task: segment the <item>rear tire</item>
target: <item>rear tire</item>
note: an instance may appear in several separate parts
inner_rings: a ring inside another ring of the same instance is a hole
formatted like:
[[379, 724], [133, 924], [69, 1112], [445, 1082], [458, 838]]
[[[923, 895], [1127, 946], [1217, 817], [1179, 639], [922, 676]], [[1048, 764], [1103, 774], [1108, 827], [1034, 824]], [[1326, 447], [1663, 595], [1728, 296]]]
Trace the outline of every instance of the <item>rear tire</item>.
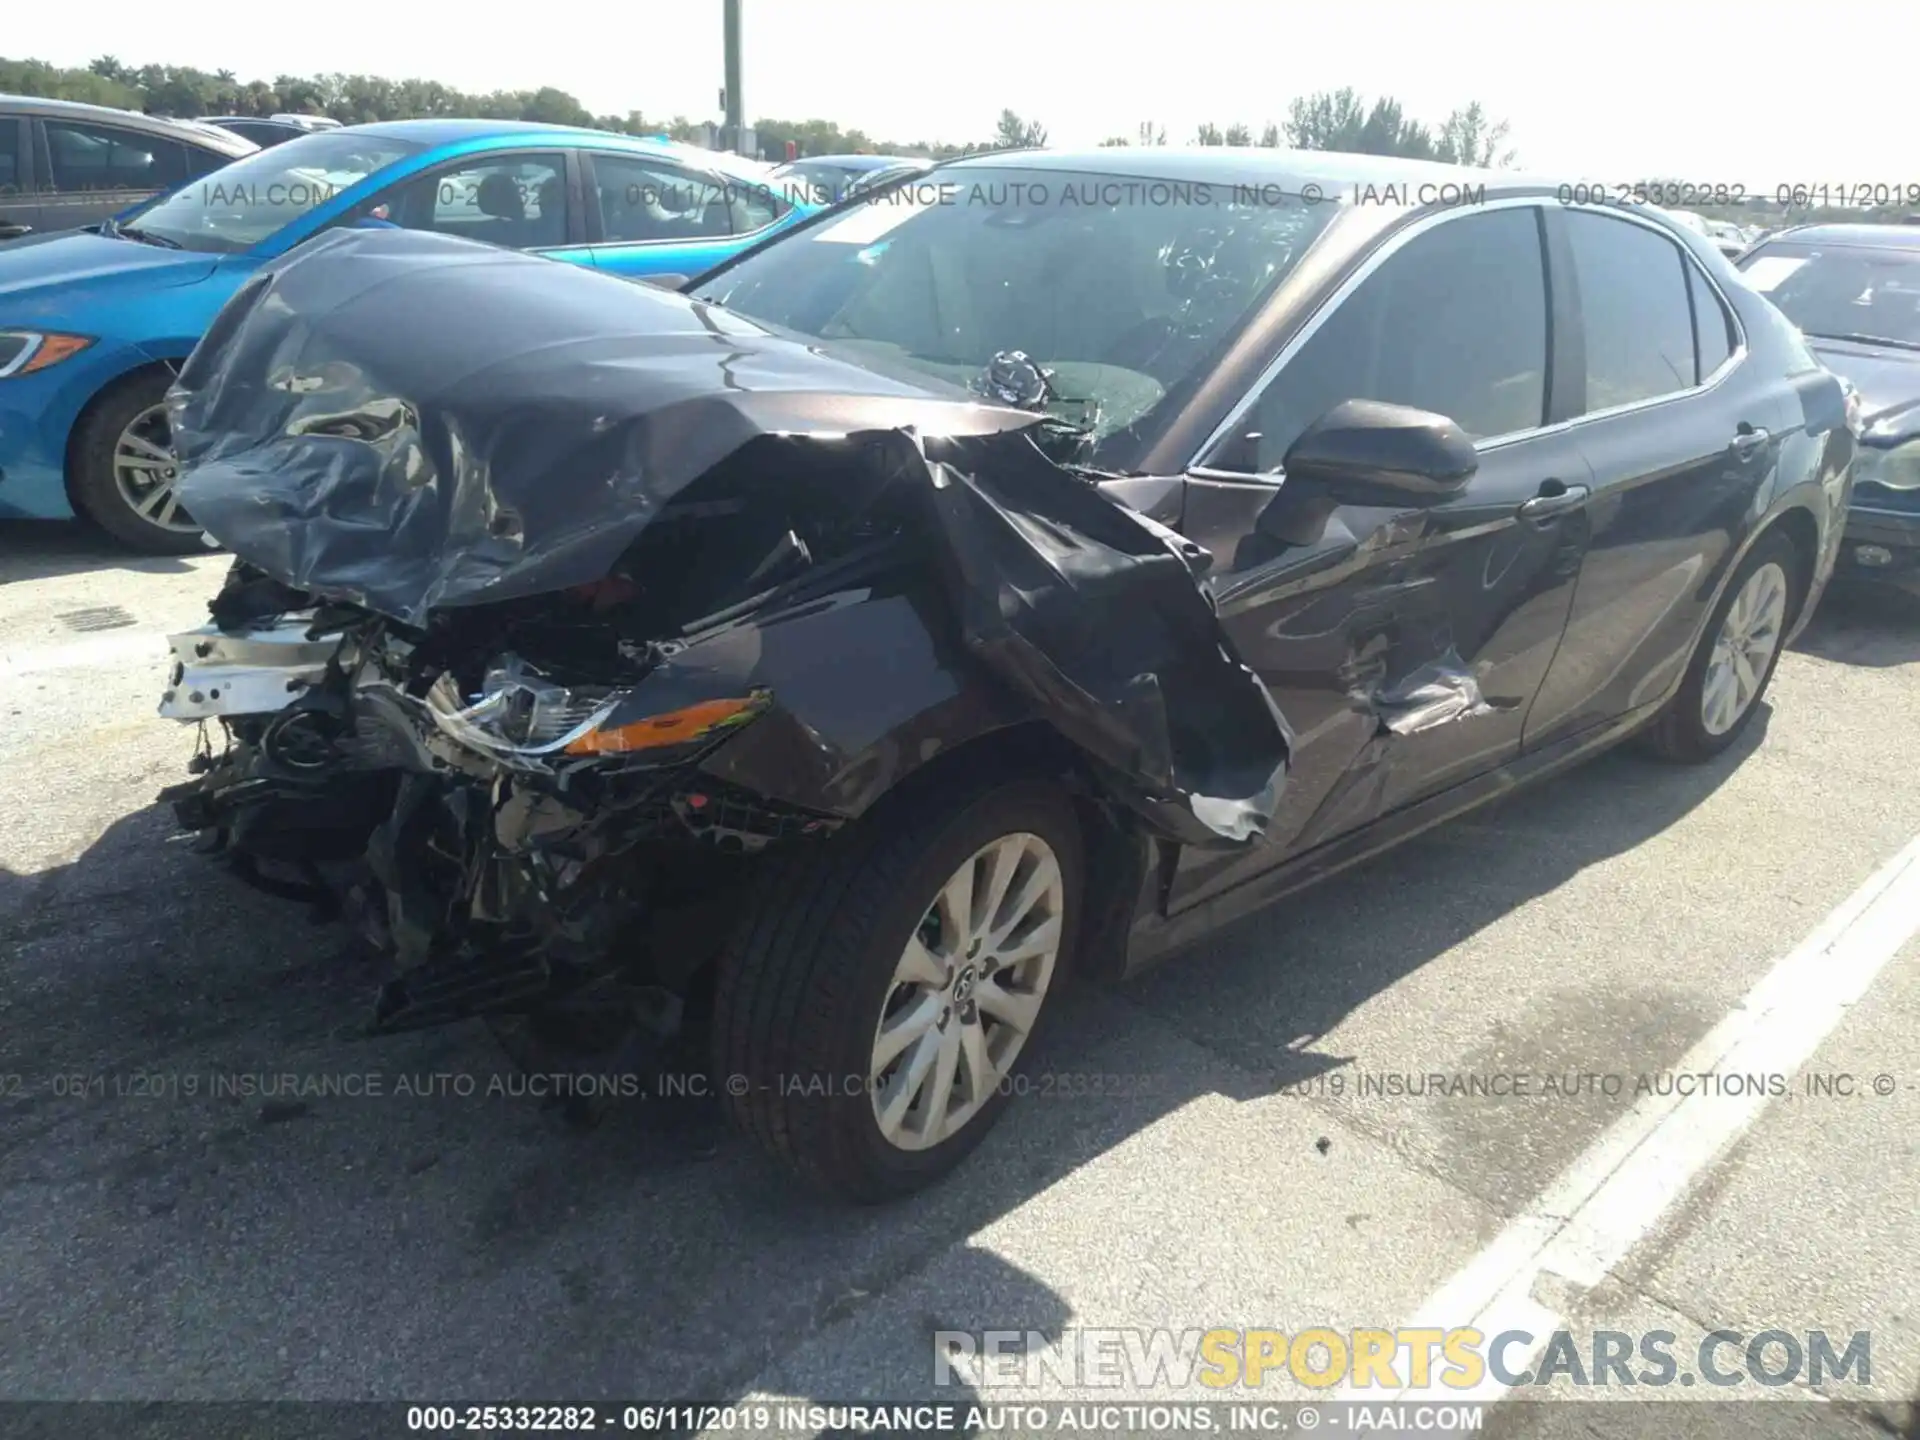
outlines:
[[141, 553], [163, 555], [203, 553], [207, 549], [201, 533], [172, 498], [179, 470], [167, 447], [163, 402], [173, 376], [160, 369], [141, 372], [117, 383], [95, 400], [78, 426], [72, 450], [70, 488], [77, 509], [113, 538]]
[[[985, 1136], [1005, 1106], [1011, 1083], [1073, 962], [1085, 893], [1082, 838], [1071, 802], [1055, 786], [1018, 779], [981, 791], [949, 788], [863, 819], [833, 838], [770, 863], [719, 962], [714, 1029], [715, 1069], [730, 1120], [796, 1176], [843, 1199], [871, 1204], [921, 1190], [953, 1170]], [[976, 923], [962, 919], [961, 877], [973, 891]], [[1003, 904], [990, 903], [1004, 865]], [[998, 958], [1034, 951], [1001, 969]]]
[[1777, 533], [1761, 538], [1735, 573], [1705, 629], [1677, 695], [1641, 737], [1641, 747], [1660, 758], [1681, 763], [1701, 763], [1731, 747], [1751, 722], [1776, 668], [1792, 618], [1805, 586], [1799, 554], [1787, 536]]

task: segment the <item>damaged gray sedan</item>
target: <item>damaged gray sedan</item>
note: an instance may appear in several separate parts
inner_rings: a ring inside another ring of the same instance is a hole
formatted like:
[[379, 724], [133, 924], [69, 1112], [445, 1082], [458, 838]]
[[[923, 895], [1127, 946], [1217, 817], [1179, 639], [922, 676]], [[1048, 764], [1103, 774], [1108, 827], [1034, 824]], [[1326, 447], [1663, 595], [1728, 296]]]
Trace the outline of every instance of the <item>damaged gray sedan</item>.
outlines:
[[[1704, 759], [1732, 745], [1831, 571], [1854, 441], [1841, 389], [1708, 244], [1654, 216], [1559, 204], [1555, 185], [1349, 156], [1112, 150], [969, 158], [862, 197], [672, 293], [433, 235], [359, 230], [322, 238], [258, 274], [216, 320], [170, 397], [185, 502], [237, 559], [205, 629], [179, 637], [161, 713], [202, 726], [193, 777], [165, 798], [253, 883], [338, 910], [393, 966], [370, 1023], [376, 1033], [481, 1017], [525, 1065], [629, 1071], [696, 1040], [736, 1122], [802, 1176], [856, 1200], [907, 1194], [951, 1169], [985, 1135], [1066, 978], [1122, 975], [1384, 845], [1637, 732], [1670, 758]], [[1441, 182], [1485, 184], [1484, 204], [1421, 204]]]

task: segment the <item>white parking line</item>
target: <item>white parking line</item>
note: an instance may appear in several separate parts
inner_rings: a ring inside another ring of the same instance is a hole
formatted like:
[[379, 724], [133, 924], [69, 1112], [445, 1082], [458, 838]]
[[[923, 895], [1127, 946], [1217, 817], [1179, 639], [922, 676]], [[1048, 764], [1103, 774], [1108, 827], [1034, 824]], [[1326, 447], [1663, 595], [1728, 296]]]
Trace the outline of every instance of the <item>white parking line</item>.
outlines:
[[113, 668], [141, 661], [152, 661], [157, 679], [169, 655], [166, 632], [129, 632], [61, 645], [30, 648], [0, 652], [0, 679], [45, 672]]
[[[1476, 1328], [1488, 1339], [1516, 1330], [1536, 1337], [1531, 1347], [1510, 1343], [1500, 1357], [1509, 1375], [1528, 1369], [1564, 1319], [1533, 1293], [1543, 1277], [1556, 1277], [1578, 1290], [1596, 1286], [1758, 1116], [1768, 1099], [1763, 1086], [1725, 1095], [1709, 1085], [1684, 1095], [1644, 1096], [1482, 1251], [1417, 1309], [1405, 1328]], [[1733, 1010], [1674, 1066], [1675, 1075], [1791, 1075], [1801, 1068], [1902, 946], [1920, 929], [1920, 841], [1918, 836], [1834, 911], [1803, 943], [1775, 965]], [[1343, 1399], [1497, 1401], [1507, 1390], [1490, 1373], [1470, 1392], [1434, 1383], [1397, 1392], [1343, 1388]], [[1410, 1351], [1403, 1346], [1395, 1372], [1406, 1376]]]

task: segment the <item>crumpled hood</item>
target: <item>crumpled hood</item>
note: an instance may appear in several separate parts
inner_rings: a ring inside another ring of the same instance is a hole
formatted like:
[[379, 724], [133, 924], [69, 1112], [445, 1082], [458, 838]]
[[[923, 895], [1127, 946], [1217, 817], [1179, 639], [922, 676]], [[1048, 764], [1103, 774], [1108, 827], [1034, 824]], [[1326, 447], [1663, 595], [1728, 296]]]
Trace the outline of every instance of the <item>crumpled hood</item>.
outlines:
[[1877, 439], [1883, 434], [1896, 439], [1920, 432], [1920, 353], [1854, 343], [1808, 339], [1808, 344], [1827, 368], [1852, 383], [1860, 393], [1864, 426]]
[[911, 428], [924, 435], [983, 435], [1033, 426], [1036, 416], [947, 397], [846, 362], [680, 294], [461, 240], [406, 231], [341, 231], [261, 271], [226, 305], [180, 374], [171, 401], [175, 445], [184, 466], [181, 500], [217, 541], [282, 581], [419, 623], [431, 608], [520, 598], [600, 578], [673, 496], [752, 438], [774, 433], [831, 434]]
[[91, 292], [119, 285], [143, 286], [190, 284], [211, 274], [220, 258], [215, 255], [177, 250], [83, 230], [24, 236], [0, 248], [0, 323], [13, 324], [55, 313], [83, 287]]
[[851, 433], [870, 437], [915, 532], [928, 540], [961, 639], [980, 664], [1091, 759], [1117, 795], [1161, 834], [1192, 845], [1240, 844], [1259, 837], [1278, 804], [1290, 747], [1288, 728], [1261, 679], [1239, 659], [1183, 557], [1162, 532], [1047, 458], [1029, 434], [1038, 416], [948, 397], [885, 377], [671, 292], [446, 237], [400, 231], [339, 231], [258, 273], [224, 308], [182, 371], [169, 400], [186, 507], [224, 545], [280, 582], [421, 624], [433, 609], [527, 597], [601, 579], [676, 496], [748, 444], [832, 442]]

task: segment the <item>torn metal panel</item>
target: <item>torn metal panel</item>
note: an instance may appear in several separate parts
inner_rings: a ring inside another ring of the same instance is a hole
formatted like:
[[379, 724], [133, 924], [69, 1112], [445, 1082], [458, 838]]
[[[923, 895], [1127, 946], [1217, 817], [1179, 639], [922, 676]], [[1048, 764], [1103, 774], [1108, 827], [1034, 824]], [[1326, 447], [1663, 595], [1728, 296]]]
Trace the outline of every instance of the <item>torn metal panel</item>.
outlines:
[[204, 720], [226, 715], [272, 713], [321, 680], [339, 647], [337, 640], [314, 640], [309, 634], [312, 618], [310, 614], [288, 616], [266, 627], [235, 636], [212, 625], [168, 638], [174, 662], [159, 711], [163, 717], [181, 720]]
[[[595, 683], [547, 675], [548, 657], [522, 644], [467, 656], [489, 670], [485, 680], [453, 679], [457, 656], [421, 692], [390, 676], [364, 675], [360, 685], [447, 765], [556, 773], [582, 736], [646, 718], [668, 676], [699, 644], [671, 638], [707, 609], [710, 628], [749, 627], [793, 579], [827, 567], [833, 551], [893, 537], [924, 548], [970, 661], [1081, 750], [1119, 798], [1161, 834], [1191, 845], [1244, 845], [1262, 834], [1283, 785], [1290, 735], [1263, 683], [1235, 654], [1195, 578], [1204, 553], [1114, 503], [1042, 450], [1048, 421], [928, 380], [898, 381], [684, 296], [454, 239], [405, 231], [341, 231], [264, 268], [223, 310], [170, 395], [183, 504], [271, 588], [384, 616], [422, 646], [438, 644], [450, 617], [472, 611], [475, 635], [531, 597], [569, 597], [567, 615], [527, 621], [595, 638], [574, 611], [610, 586], [661, 623], [620, 640], [601, 622]], [[747, 703], [741, 674], [694, 675], [690, 704]], [[874, 655], [860, 683], [887, 692], [924, 683], [894, 669], [892, 655]], [[757, 702], [767, 725], [798, 718], [794, 736], [821, 733], [773, 688]], [[499, 743], [504, 710], [530, 726]]]
[[422, 624], [431, 610], [542, 594], [598, 579], [683, 490], [756, 437], [905, 429], [944, 435], [991, 434], [1034, 426], [1035, 415], [891, 380], [669, 291], [626, 283], [586, 270], [427, 232], [340, 230], [260, 270], [222, 311], [180, 373], [170, 401], [175, 446], [185, 470], [179, 494], [214, 537], [282, 584]]
[[1478, 681], [1454, 648], [1449, 648], [1443, 656], [1422, 666], [1372, 697], [1383, 727], [1393, 735], [1408, 736], [1440, 726], [1495, 713], [1497, 708], [1485, 700]]

